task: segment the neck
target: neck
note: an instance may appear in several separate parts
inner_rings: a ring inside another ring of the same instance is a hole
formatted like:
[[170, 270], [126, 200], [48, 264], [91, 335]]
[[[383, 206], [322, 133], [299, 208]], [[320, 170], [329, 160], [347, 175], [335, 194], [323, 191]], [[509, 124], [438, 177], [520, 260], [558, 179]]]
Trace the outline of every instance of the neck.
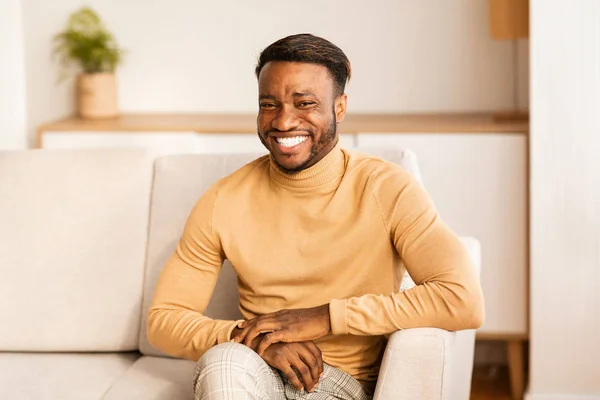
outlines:
[[311, 160], [311, 165], [295, 172], [284, 170], [270, 156], [270, 174], [272, 179], [277, 183], [283, 186], [291, 188], [300, 188], [304, 189], [313, 188], [337, 180], [343, 175], [345, 167], [344, 156], [338, 144], [337, 138], [332, 144], [331, 149], [325, 152], [315, 161]]

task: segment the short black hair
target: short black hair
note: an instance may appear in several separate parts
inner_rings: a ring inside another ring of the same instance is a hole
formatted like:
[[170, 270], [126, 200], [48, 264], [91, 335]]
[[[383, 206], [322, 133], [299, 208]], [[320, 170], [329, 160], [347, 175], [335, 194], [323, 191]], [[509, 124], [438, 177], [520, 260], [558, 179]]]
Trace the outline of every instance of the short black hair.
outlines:
[[270, 45], [261, 52], [255, 69], [256, 77], [258, 78], [263, 67], [270, 61], [276, 61], [299, 62], [317, 64], [325, 66], [328, 70], [334, 82], [334, 92], [336, 97], [344, 93], [346, 83], [350, 80], [351, 74], [351, 65], [349, 60], [343, 51], [338, 47], [326, 39], [305, 33], [288, 36], [278, 40]]

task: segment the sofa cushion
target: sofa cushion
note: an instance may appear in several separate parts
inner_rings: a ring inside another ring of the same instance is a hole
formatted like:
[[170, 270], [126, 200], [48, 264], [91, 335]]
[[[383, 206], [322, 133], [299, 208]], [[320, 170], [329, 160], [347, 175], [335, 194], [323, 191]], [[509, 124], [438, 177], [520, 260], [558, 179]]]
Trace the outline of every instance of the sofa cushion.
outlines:
[[137, 349], [139, 333], [149, 202], [152, 174], [152, 159], [143, 152], [134, 150], [68, 150], [64, 151], [32, 150], [30, 151], [0, 152], [0, 319], [0, 351], [124, 351]]
[[[146, 335], [147, 314], [160, 272], [175, 249], [190, 211], [204, 192], [221, 178], [228, 175], [261, 155], [262, 154], [221, 154], [179, 155], [162, 157], [155, 162], [155, 166], [151, 205], [143, 305], [143, 309], [139, 348], [142, 353], [148, 355], [165, 355], [149, 344]], [[230, 265], [226, 262], [219, 277], [217, 285], [205, 314], [214, 318], [239, 319], [237, 286], [236, 285], [236, 276]]]
[[[262, 154], [195, 154], [167, 156], [158, 159], [155, 164], [155, 168], [150, 215], [149, 240], [144, 293], [142, 323], [139, 348], [142, 353], [148, 355], [164, 355], [151, 346], [146, 337], [146, 328], [147, 314], [160, 272], [175, 249], [190, 211], [204, 192], [221, 178], [230, 174]], [[205, 314], [213, 318], [234, 320], [241, 318], [238, 308], [237, 277], [229, 263], [225, 262]], [[380, 149], [360, 149], [360, 151], [397, 163], [420, 179], [416, 158], [412, 152], [396, 148]]]
[[0, 399], [39, 400], [78, 400], [87, 399], [92, 400], [101, 399], [116, 379], [127, 371], [139, 356], [138, 352], [119, 354], [68, 354], [0, 353]]
[[159, 357], [143, 356], [124, 374], [114, 383], [103, 399], [108, 400], [194, 400], [193, 383], [193, 374], [195, 367], [195, 363], [190, 361]]

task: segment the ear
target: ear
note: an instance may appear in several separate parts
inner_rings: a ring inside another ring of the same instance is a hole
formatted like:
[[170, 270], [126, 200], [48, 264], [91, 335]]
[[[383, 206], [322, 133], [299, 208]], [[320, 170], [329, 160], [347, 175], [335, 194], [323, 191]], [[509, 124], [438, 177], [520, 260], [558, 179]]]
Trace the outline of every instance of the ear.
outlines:
[[337, 98], [335, 102], [335, 109], [336, 123], [339, 123], [343, 121], [345, 117], [346, 113], [347, 97], [348, 96], [344, 93]]

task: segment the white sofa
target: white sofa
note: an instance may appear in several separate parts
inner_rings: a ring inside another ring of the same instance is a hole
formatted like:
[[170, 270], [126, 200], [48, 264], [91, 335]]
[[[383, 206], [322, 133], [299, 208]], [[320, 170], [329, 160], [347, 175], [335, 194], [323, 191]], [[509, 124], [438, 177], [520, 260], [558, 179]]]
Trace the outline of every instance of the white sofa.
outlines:
[[[166, 357], [148, 343], [145, 333], [146, 315], [159, 272], [174, 249], [189, 211], [201, 194], [215, 181], [253, 159], [257, 155], [183, 155], [155, 158], [141, 150], [88, 150], [62, 151], [32, 150], [0, 153], [0, 399], [37, 400], [112, 399], [193, 399], [192, 382], [193, 362]], [[385, 354], [376, 395], [376, 399], [468, 399], [473, 357], [474, 331], [453, 333], [431, 328], [402, 330], [392, 335]], [[206, 313], [214, 318], [236, 318], [239, 314], [237, 307], [236, 277], [231, 267], [226, 265], [220, 278]], [[371, 149], [371, 153], [401, 164], [418, 176], [415, 158], [410, 152], [392, 149], [382, 150]], [[475, 239], [463, 239], [475, 262], [479, 266], [479, 245]]]

